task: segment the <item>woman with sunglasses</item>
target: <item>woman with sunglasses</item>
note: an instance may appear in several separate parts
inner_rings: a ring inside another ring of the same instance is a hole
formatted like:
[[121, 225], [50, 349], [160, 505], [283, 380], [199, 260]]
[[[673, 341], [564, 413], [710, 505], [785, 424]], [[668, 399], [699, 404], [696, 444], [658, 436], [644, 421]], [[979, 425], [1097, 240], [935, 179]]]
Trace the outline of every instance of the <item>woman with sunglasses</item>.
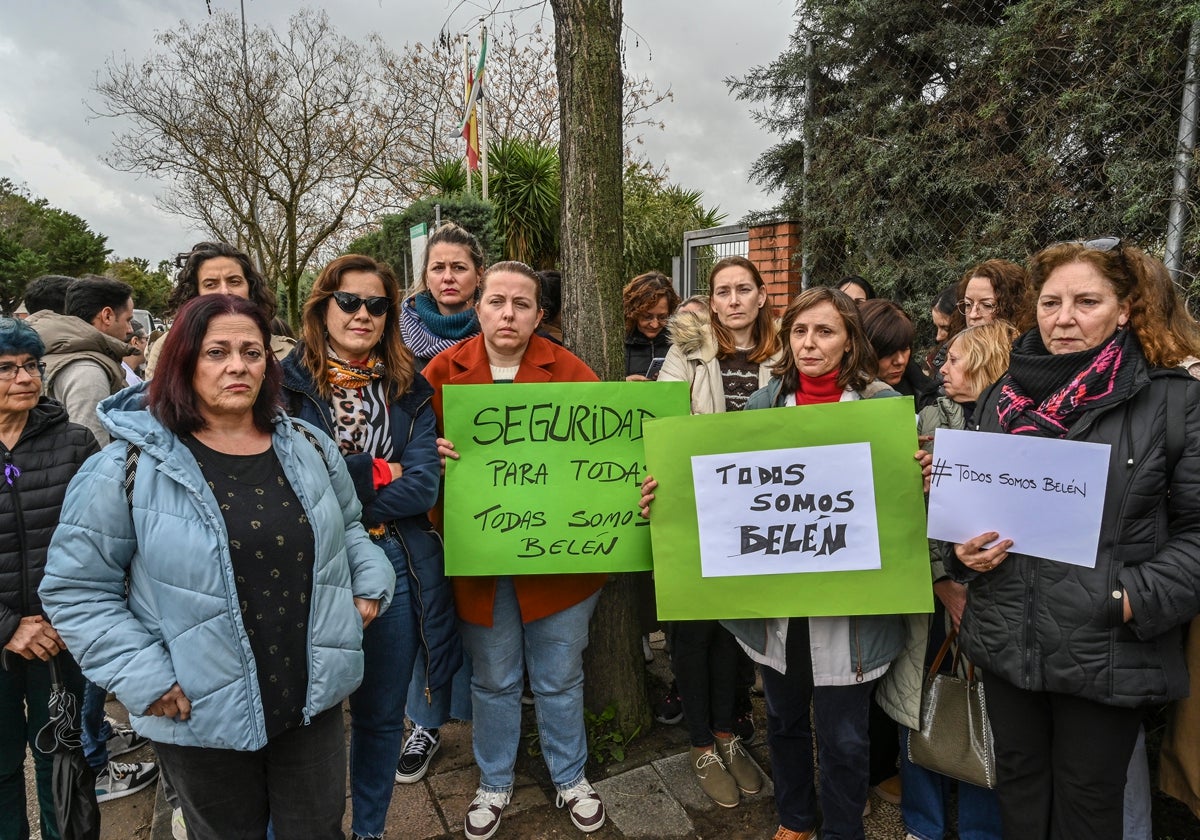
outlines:
[[1176, 365], [1200, 349], [1200, 329], [1172, 288], [1155, 281], [1165, 270], [1160, 261], [1116, 239], [1054, 244], [1033, 256], [1029, 264], [1038, 324], [1016, 340], [1007, 373], [980, 396], [971, 426], [983, 431], [1095, 442], [1111, 447], [1098, 549], [1076, 566], [1020, 554], [1020, 544], [992, 530], [956, 546], [949, 571], [968, 586], [960, 633], [966, 654], [982, 669], [994, 739], [1004, 837], [1120, 839], [1126, 770], [1145, 708], [1186, 695], [1188, 683], [1180, 627], [1200, 610], [1200, 383]]
[[432, 387], [414, 368], [413, 356], [401, 339], [399, 322], [394, 314], [400, 299], [399, 283], [389, 267], [363, 255], [346, 255], [333, 260], [318, 276], [302, 315], [302, 341], [283, 363], [285, 399], [289, 412], [319, 427], [338, 443], [363, 508], [363, 525], [392, 562], [397, 581], [392, 607], [365, 630], [363, 644], [365, 663], [363, 683], [350, 697], [352, 837], [382, 836], [404, 735], [405, 700], [420, 645], [427, 664], [420, 678], [428, 694], [448, 683], [461, 662], [461, 644], [456, 630], [452, 595], [445, 575], [441, 543], [426, 515], [436, 502], [440, 481]]

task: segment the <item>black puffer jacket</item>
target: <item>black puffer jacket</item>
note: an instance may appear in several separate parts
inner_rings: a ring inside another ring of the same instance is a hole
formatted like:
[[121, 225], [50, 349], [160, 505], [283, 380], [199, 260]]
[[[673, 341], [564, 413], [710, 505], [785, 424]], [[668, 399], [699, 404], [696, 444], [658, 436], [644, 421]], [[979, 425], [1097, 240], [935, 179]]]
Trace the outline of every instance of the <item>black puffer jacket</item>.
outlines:
[[[952, 573], [969, 582], [968, 601], [960, 629], [968, 655], [984, 669], [1026, 690], [1065, 693], [1116, 706], [1135, 707], [1183, 697], [1189, 692], [1180, 628], [1200, 610], [1200, 384], [1181, 369], [1151, 369], [1136, 348], [1125, 361], [1138, 366], [1126, 400], [1083, 414], [1066, 437], [1112, 446], [1097, 559], [1093, 569], [1013, 553], [992, 571], [975, 575], [954, 559]], [[1169, 480], [1166, 435], [1168, 389], [1175, 421], [1184, 425], [1184, 446]], [[997, 417], [998, 386], [981, 396], [972, 426], [983, 431], [1001, 432]], [[1122, 588], [1128, 595], [1134, 619], [1123, 624]]]
[[12, 450], [0, 443], [0, 455], [5, 469], [0, 476], [0, 648], [11, 639], [23, 615], [44, 615], [37, 592], [45, 567], [46, 551], [58, 522], [60, 510], [69, 482], [86, 459], [99, 450], [94, 435], [83, 426], [67, 422], [67, 413], [58, 403], [43, 397], [30, 412], [26, 425]]
[[625, 356], [626, 376], [635, 375], [646, 376], [654, 359], [664, 359], [671, 346], [671, 342], [666, 329], [661, 330], [653, 339], [648, 338], [635, 328], [625, 337]]

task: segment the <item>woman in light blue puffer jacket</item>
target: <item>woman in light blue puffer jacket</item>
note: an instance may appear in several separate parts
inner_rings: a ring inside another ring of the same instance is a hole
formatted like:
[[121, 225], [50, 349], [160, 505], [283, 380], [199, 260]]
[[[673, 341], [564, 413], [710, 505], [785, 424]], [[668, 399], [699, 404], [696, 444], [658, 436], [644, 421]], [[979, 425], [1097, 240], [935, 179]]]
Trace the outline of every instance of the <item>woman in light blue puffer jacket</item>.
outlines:
[[[45, 607], [88, 678], [112, 691], [129, 710], [134, 728], [153, 741], [179, 792], [191, 837], [264, 836], [269, 818], [278, 837], [342, 837], [346, 764], [340, 703], [361, 682], [363, 626], [388, 606], [395, 585], [391, 565], [359, 524], [360, 504], [335, 443], [277, 411], [281, 369], [268, 351], [270, 331], [257, 308], [238, 298], [212, 294], [186, 303], [168, 337], [155, 379], [104, 400], [98, 411], [115, 441], [88, 461], [70, 485], [40, 591]], [[133, 453], [138, 457], [131, 500], [125, 493], [126, 471]]]

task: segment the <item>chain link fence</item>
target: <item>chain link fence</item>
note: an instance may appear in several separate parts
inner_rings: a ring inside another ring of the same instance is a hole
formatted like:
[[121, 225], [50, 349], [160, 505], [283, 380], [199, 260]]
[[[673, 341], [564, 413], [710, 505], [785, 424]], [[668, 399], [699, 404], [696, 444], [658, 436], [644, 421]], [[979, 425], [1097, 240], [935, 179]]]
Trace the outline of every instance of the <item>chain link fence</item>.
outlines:
[[787, 217], [803, 221], [805, 283], [829, 283], [846, 274], [863, 274], [888, 295], [921, 307], [974, 263], [994, 257], [1021, 260], [1051, 242], [1116, 234], [1166, 259], [1186, 293], [1200, 292], [1196, 206], [1197, 51], [1200, 47], [1199, 7], [1188, 2], [1001, 0], [858, 0], [799, 0], [790, 50], [732, 85], [736, 96], [763, 104], [755, 116], [783, 139], [756, 162], [755, 176], [783, 197], [778, 206], [746, 220]]

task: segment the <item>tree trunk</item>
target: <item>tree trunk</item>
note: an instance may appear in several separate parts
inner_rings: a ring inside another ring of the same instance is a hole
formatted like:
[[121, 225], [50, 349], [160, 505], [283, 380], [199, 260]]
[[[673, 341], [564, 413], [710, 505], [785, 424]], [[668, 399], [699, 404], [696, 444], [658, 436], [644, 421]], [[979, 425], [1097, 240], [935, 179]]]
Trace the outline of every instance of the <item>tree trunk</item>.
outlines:
[[[556, 60], [560, 103], [561, 226], [564, 330], [568, 346], [607, 381], [623, 379], [622, 254], [622, 72], [620, 54], [621, 0], [551, 0], [555, 21]], [[616, 707], [619, 728], [627, 734], [650, 723], [632, 580], [622, 574], [607, 585], [591, 623], [589, 648], [585, 657], [585, 703], [596, 714], [611, 704]]]

